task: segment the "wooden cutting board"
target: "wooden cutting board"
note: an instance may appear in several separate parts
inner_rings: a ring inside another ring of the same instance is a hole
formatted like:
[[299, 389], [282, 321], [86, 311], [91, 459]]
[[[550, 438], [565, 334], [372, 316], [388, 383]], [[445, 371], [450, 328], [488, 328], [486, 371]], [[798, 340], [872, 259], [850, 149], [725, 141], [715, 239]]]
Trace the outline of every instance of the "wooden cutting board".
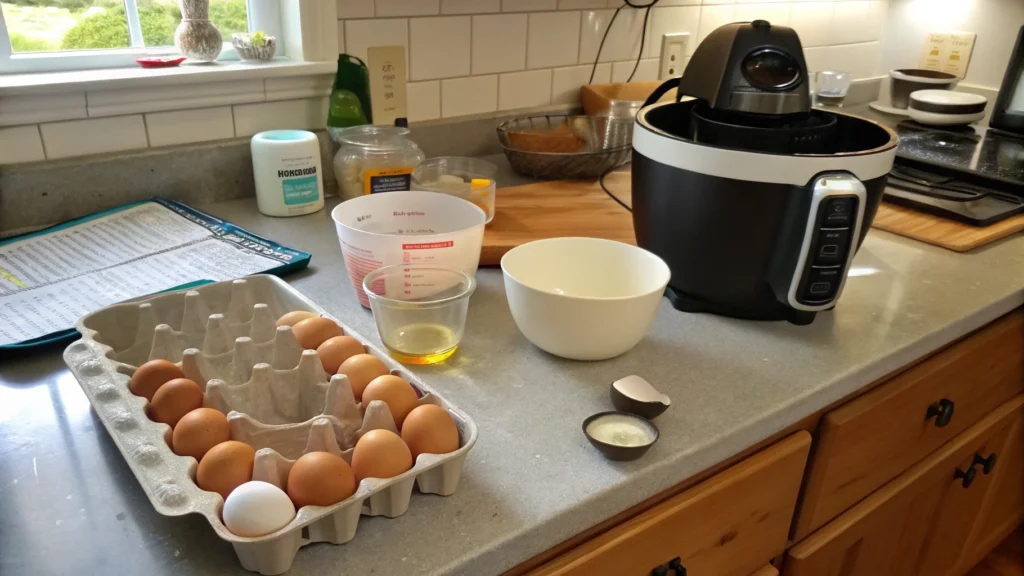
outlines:
[[[631, 213], [607, 195], [596, 181], [553, 181], [514, 187], [497, 189], [495, 217], [485, 230], [480, 265], [499, 265], [502, 256], [514, 247], [534, 240], [567, 236], [577, 236], [609, 239], [636, 245]], [[628, 190], [629, 172], [608, 174], [605, 184], [620, 197], [624, 195], [619, 189]], [[623, 198], [628, 205], [628, 198]]]
[[1024, 214], [1018, 215], [986, 227], [976, 227], [884, 202], [880, 206], [873, 223], [873, 227], [958, 252], [965, 252], [990, 243], [1024, 230]]
[[[499, 265], [502, 256], [514, 247], [534, 240], [565, 236], [578, 236], [610, 239], [636, 245], [631, 214], [604, 192], [597, 181], [552, 181], [522, 186], [498, 189], [496, 199], [496, 215], [485, 231], [480, 266]], [[872, 227], [959, 252], [965, 252], [1024, 230], [1024, 213], [987, 227], [976, 227], [886, 203], [881, 203]], [[624, 171], [607, 175], [605, 182], [610, 191], [626, 204], [630, 205], [630, 172]]]

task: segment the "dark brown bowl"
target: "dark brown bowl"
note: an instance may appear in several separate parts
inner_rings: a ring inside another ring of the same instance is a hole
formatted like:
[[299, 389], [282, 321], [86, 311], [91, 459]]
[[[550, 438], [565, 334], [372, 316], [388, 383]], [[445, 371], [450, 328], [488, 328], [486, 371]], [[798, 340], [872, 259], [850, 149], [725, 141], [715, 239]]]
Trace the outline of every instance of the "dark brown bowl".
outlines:
[[[607, 458], [617, 461], [632, 461], [640, 458], [656, 443], [660, 436], [658, 428], [651, 422], [644, 418], [627, 412], [613, 411], [607, 411], [594, 414], [585, 419], [582, 426], [584, 434], [590, 442], [594, 446]], [[620, 444], [616, 444], [597, 439], [588, 431], [588, 427], [598, 419], [617, 417], [628, 420], [637, 427], [642, 435], [645, 431], [650, 438], [645, 444], [628, 446]]]
[[912, 92], [925, 89], [952, 89], [959, 80], [955, 75], [943, 72], [923, 69], [899, 69], [890, 71], [890, 102], [893, 107], [905, 110], [909, 105], [909, 97]]

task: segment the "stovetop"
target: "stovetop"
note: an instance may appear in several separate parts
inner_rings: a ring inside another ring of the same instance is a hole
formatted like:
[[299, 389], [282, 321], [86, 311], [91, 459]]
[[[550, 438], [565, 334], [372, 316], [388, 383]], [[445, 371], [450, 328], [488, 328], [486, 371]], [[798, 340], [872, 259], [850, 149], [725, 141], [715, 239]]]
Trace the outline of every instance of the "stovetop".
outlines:
[[971, 177], [1014, 187], [1024, 186], [1024, 139], [991, 129], [966, 127], [939, 128], [924, 126], [908, 120], [899, 123], [896, 127], [900, 140], [897, 152], [897, 164], [901, 160], [910, 161], [948, 170]]

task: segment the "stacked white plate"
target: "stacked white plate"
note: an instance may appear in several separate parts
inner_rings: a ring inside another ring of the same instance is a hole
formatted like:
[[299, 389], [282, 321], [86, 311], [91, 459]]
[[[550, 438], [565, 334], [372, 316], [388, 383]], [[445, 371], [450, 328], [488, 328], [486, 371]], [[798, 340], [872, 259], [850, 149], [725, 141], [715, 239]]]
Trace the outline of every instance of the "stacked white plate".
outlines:
[[987, 100], [984, 96], [969, 93], [946, 90], [927, 89], [913, 92], [910, 96], [909, 105], [906, 111], [911, 119], [921, 124], [941, 126], [964, 125], [984, 119]]

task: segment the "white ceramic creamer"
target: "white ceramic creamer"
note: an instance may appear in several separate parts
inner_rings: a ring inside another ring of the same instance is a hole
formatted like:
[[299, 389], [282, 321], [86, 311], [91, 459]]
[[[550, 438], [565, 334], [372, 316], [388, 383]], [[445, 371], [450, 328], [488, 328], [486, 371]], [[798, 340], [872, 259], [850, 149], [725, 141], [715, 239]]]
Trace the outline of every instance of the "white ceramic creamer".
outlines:
[[319, 139], [312, 132], [301, 130], [271, 130], [258, 133], [251, 138], [251, 151], [258, 208], [261, 213], [270, 216], [283, 217], [304, 215], [321, 210], [324, 206], [322, 169]]

